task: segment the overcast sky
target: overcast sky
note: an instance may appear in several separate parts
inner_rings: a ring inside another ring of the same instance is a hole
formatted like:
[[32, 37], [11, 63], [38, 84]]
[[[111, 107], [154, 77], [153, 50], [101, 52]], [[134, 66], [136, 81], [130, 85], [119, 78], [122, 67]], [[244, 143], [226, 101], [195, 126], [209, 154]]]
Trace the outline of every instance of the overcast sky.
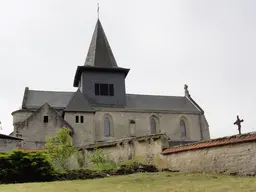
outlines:
[[13, 129], [11, 112], [20, 108], [25, 87], [32, 89], [47, 90], [74, 91], [73, 80], [77, 65], [83, 65], [97, 18], [97, 2], [100, 2], [100, 19], [109, 41], [119, 66], [131, 69], [126, 81], [127, 93], [133, 93], [184, 96], [184, 83], [188, 84], [191, 95], [205, 111], [210, 127], [211, 138], [239, 133], [233, 124], [238, 113], [245, 121], [242, 127], [242, 132], [256, 131], [256, 102], [255, 77], [256, 61], [256, 1], [252, 0], [131, 0], [22, 0], [0, 0], [0, 119], [3, 129], [1, 133], [9, 134]]

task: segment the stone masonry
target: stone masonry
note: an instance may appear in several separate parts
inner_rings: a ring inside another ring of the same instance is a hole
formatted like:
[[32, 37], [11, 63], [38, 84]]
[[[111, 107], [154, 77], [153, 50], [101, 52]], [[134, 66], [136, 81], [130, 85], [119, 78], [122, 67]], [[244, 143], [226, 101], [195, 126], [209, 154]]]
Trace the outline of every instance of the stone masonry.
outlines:
[[256, 175], [256, 133], [248, 133], [250, 134], [239, 135], [211, 140], [190, 145], [178, 147], [173, 147], [164, 151], [162, 157], [165, 162], [166, 160], [167, 168], [174, 171], [191, 172], [212, 172], [239, 175]]

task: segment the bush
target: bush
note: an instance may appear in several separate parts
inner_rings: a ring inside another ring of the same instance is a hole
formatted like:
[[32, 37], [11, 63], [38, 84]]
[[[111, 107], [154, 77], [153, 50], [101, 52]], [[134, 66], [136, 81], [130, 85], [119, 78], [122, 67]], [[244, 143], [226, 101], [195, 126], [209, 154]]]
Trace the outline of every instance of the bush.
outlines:
[[82, 180], [87, 179], [102, 178], [107, 176], [107, 174], [103, 172], [100, 172], [87, 169], [80, 169], [76, 170], [68, 170], [64, 172], [60, 172], [57, 177], [56, 180]]
[[12, 152], [0, 154], [0, 183], [12, 183], [31, 182], [46, 181], [50, 181], [54, 180], [56, 175], [54, 167], [46, 153], [40, 152], [32, 152], [16, 151], [12, 151]]
[[136, 173], [141, 172], [157, 172], [158, 170], [155, 166], [151, 165], [146, 165], [135, 163], [133, 165], [131, 164], [127, 166], [128, 165], [122, 165], [119, 167], [115, 169], [109, 169], [97, 171], [97, 170], [82, 169], [74, 170], [68, 170], [64, 172], [60, 172], [58, 175], [57, 180], [82, 180], [86, 179], [103, 178], [108, 176], [117, 175], [124, 175]]
[[97, 148], [95, 148], [93, 152], [88, 155], [88, 158], [93, 164], [94, 165], [92, 169], [95, 170], [99, 171], [106, 170], [111, 170], [119, 168], [119, 167], [114, 161], [110, 159], [106, 153], [101, 149]]
[[38, 182], [60, 180], [67, 180], [88, 179], [101, 178], [106, 177], [112, 175], [122, 175], [135, 173], [140, 172], [156, 172], [158, 171], [156, 167], [152, 165], [147, 165], [140, 163], [134, 159], [123, 163], [118, 165], [111, 161], [107, 159], [105, 155], [101, 151], [96, 152], [93, 157], [94, 159], [94, 163], [98, 166], [93, 170], [85, 169], [71, 170], [67, 170], [57, 171], [54, 167], [51, 161], [49, 154], [42, 152], [31, 152], [17, 151], [13, 151], [8, 153], [0, 153], [0, 183], [15, 183], [34, 182]]
[[77, 161], [78, 165], [80, 169], [88, 166], [88, 157], [84, 151], [82, 149], [81, 151], [77, 151], [75, 154], [75, 157]]
[[58, 130], [56, 136], [53, 136], [47, 139], [46, 138], [46, 143], [45, 148], [55, 164], [55, 165], [59, 166], [63, 169], [66, 170], [68, 169], [68, 165], [69, 159], [76, 151], [73, 145], [72, 144], [72, 139], [70, 135], [70, 130], [67, 128], [63, 128]]
[[102, 163], [103, 164], [107, 163], [108, 159], [106, 155], [102, 149], [100, 149], [96, 148], [91, 154], [89, 157], [92, 163], [99, 167]]

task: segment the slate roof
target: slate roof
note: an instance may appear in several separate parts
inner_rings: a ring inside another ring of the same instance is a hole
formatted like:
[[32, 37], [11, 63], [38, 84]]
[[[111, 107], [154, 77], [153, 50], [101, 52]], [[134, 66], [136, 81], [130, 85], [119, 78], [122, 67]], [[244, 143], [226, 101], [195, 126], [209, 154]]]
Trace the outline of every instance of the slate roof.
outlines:
[[81, 112], [86, 111], [91, 109], [89, 102], [88, 102], [82, 94], [80, 90], [78, 88], [77, 93], [76, 91], [68, 104], [65, 109], [65, 111], [72, 111]]
[[98, 18], [95, 28], [90, 45], [84, 65], [87, 66], [101, 67], [108, 68], [113, 68], [118, 67], [112, 51], [109, 44], [103, 28], [99, 19]]
[[67, 106], [74, 94], [74, 92], [66, 92], [48, 91], [30, 90], [28, 90], [27, 93], [26, 99], [23, 104], [23, 107], [26, 108], [38, 108], [45, 104], [47, 102], [51, 107], [56, 108], [64, 108]]
[[[71, 111], [80, 111], [91, 110], [87, 101], [83, 96], [80, 91], [78, 92], [61, 92], [47, 91], [27, 90], [27, 97], [23, 104], [23, 108], [33, 109], [37, 109], [43, 105], [47, 102], [51, 107], [56, 108], [65, 109]], [[127, 94], [127, 103], [126, 107], [119, 110], [134, 110], [140, 111], [144, 110], [149, 111], [170, 111], [185, 112], [200, 113], [199, 109], [194, 106], [186, 97], [178, 96], [165, 96], [149, 95]]]
[[176, 153], [185, 151], [201, 149], [205, 148], [216, 147], [226, 145], [241, 143], [248, 142], [256, 141], [256, 132], [250, 132], [252, 133], [248, 133], [239, 135], [234, 135], [229, 137], [225, 137], [214, 139], [209, 140], [195, 143], [181, 146], [178, 146], [172, 147], [163, 151], [162, 154], [165, 155], [173, 153]]
[[85, 62], [83, 66], [78, 66], [75, 75], [73, 85], [74, 87], [78, 87], [82, 72], [87, 71], [99, 71], [117, 73], [123, 73], [126, 77], [129, 71], [129, 69], [118, 67], [112, 51], [110, 46], [103, 28], [99, 19], [98, 18], [95, 28], [89, 48]]
[[195, 112], [199, 112], [199, 111], [186, 97], [178, 96], [169, 96], [149, 95], [128, 94], [127, 95], [127, 107], [125, 108], [134, 109], [140, 109], [152, 111], [156, 110], [165, 111], [172, 111]]
[[[90, 45], [85, 62], [83, 66], [78, 66], [76, 72], [73, 84], [75, 88], [78, 87], [81, 77], [82, 72], [95, 71], [101, 71], [115, 73], [121, 73], [127, 76], [129, 69], [118, 67], [115, 59], [102, 26], [99, 19], [96, 24], [95, 28]], [[152, 112], [161, 111], [186, 112], [199, 113], [203, 112], [198, 105], [194, 102], [192, 98], [188, 99], [187, 97], [167, 96], [145, 95], [131, 94], [127, 94], [126, 97], [127, 99], [125, 108], [120, 108], [117, 110], [136, 111], [145, 111]], [[70, 111], [82, 111], [89, 110], [90, 108], [88, 101], [81, 93], [77, 92], [62, 92], [46, 91], [30, 90], [26, 87], [23, 99], [22, 109], [36, 109], [40, 107], [47, 102], [49, 105], [55, 109], [64, 109]], [[97, 106], [93, 108], [98, 111]]]
[[8, 135], [0, 134], [0, 139], [4, 139], [15, 140], [24, 140], [21, 138], [15, 137]]

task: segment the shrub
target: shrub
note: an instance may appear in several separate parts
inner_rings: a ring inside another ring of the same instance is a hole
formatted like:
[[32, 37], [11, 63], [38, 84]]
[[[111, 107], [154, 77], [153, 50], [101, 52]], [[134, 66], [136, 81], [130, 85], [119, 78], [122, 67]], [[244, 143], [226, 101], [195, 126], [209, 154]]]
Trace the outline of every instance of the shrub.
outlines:
[[65, 170], [68, 169], [68, 164], [70, 157], [74, 154], [76, 150], [75, 149], [73, 145], [72, 147], [72, 139], [70, 135], [70, 130], [67, 128], [62, 128], [57, 131], [57, 135], [55, 136], [49, 137], [51, 138], [46, 139], [46, 143], [45, 148], [50, 155], [50, 156], [55, 164], [56, 163], [57, 167], [59, 165], [61, 168]]
[[88, 154], [89, 160], [97, 167], [93, 167], [93, 170], [97, 170], [100, 171], [105, 170], [109, 170], [118, 169], [119, 167], [115, 162], [111, 160], [108, 156], [102, 149], [96, 148], [95, 148], [93, 152], [89, 155]]
[[83, 168], [88, 166], [88, 158], [89, 158], [87, 154], [82, 150], [81, 151], [77, 151], [75, 154], [75, 155], [79, 168]]
[[156, 167], [152, 165], [146, 165], [135, 163], [133, 164], [128, 165], [130, 166], [123, 165], [115, 169], [96, 170], [83, 169], [73, 170], [68, 170], [64, 172], [59, 173], [57, 179], [58, 180], [72, 180], [87, 179], [102, 178], [113, 175], [123, 175], [135, 173], [140, 172], [156, 172], [158, 171]]
[[54, 180], [56, 175], [53, 164], [51, 162], [49, 158], [46, 153], [40, 152], [31, 152], [17, 151], [13, 151], [8, 153], [0, 154], [0, 183], [10, 183], [31, 182], [46, 181], [50, 181]]
[[103, 150], [101, 149], [96, 148], [91, 154], [89, 157], [91, 162], [99, 167], [101, 165], [99, 164], [103, 164], [107, 163], [107, 157]]
[[103, 172], [100, 172], [87, 169], [79, 169], [75, 170], [67, 170], [64, 172], [60, 172], [57, 177], [57, 180], [82, 180], [87, 179], [102, 178], [107, 176], [107, 174]]

